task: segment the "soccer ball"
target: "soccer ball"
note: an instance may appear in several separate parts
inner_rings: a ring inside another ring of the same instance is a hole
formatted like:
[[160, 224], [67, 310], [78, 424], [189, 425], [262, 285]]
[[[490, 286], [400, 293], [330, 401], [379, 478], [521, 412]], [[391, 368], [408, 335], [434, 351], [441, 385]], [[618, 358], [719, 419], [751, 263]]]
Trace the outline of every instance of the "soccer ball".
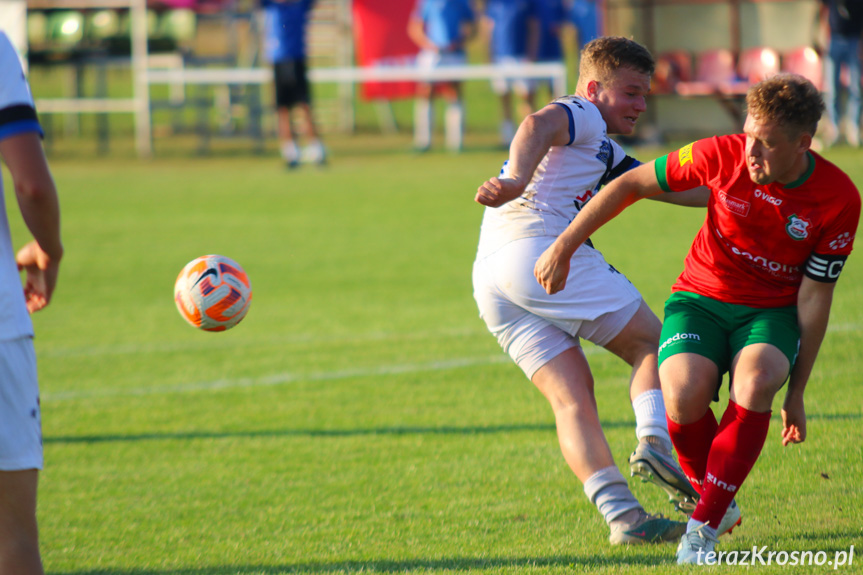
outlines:
[[174, 299], [179, 312], [184, 319], [194, 327], [207, 331], [224, 331], [236, 325], [245, 317], [252, 299], [252, 287], [247, 275], [240, 265], [226, 257], [218, 255], [205, 255], [190, 261], [182, 270], [176, 280], [174, 290]]

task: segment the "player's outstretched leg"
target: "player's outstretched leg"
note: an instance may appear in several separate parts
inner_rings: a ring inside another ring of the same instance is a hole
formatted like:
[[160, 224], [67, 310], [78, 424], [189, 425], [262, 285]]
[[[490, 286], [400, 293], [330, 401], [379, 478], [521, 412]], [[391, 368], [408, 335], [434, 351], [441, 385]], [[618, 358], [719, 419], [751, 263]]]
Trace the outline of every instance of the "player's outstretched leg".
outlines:
[[632, 477], [640, 477], [643, 482], [650, 482], [660, 487], [669, 495], [669, 499], [677, 509], [685, 513], [690, 514], [694, 511], [699, 495], [686, 478], [668, 448], [652, 436], [641, 438], [635, 450], [631, 455], [629, 460]]
[[579, 347], [573, 347], [559, 354], [533, 375], [532, 380], [549, 401], [554, 411], [561, 450], [569, 466], [584, 485], [585, 494], [604, 517], [611, 530], [609, 541], [613, 544], [632, 544], [655, 543], [678, 540], [685, 530], [685, 524], [662, 517], [647, 514], [630, 490], [627, 481], [615, 464], [600, 424], [593, 392], [593, 381], [585, 356]]

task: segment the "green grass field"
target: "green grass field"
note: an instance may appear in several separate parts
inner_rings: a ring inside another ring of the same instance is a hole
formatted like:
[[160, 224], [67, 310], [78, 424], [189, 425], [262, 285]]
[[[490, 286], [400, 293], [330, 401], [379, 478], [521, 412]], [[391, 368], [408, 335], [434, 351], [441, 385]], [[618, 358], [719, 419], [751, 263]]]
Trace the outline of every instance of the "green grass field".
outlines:
[[[482, 209], [471, 201], [476, 187], [499, 169], [504, 153], [476, 144], [463, 154], [412, 155], [406, 135], [387, 140], [365, 137], [331, 140], [332, 165], [287, 173], [274, 156], [165, 157], [148, 162], [119, 158], [85, 159], [59, 151], [51, 164], [61, 193], [66, 257], [53, 305], [34, 317], [41, 378], [46, 467], [41, 477], [39, 511], [44, 562], [49, 574], [200, 575], [303, 573], [674, 573], [674, 546], [609, 548], [605, 525], [562, 460], [547, 403], [502, 352], [477, 316], [469, 279]], [[739, 498], [745, 521], [721, 546], [725, 550], [825, 551], [829, 559], [855, 545], [854, 565], [839, 572], [862, 572], [863, 458], [859, 385], [863, 364], [863, 264], [855, 253], [837, 289], [831, 326], [808, 391], [809, 441], [783, 450], [777, 409], [766, 447]], [[609, 261], [628, 275], [658, 314], [704, 213], [643, 201], [594, 237]], [[184, 323], [172, 304], [173, 280], [186, 261], [205, 253], [222, 253], [242, 263], [254, 284], [254, 300], [245, 322], [225, 334], [200, 333]], [[601, 417], [620, 468], [635, 444], [625, 364], [603, 351], [589, 346]], [[675, 513], [657, 488], [632, 481], [633, 490], [649, 510]], [[839, 149], [828, 154], [863, 186], [859, 153]], [[759, 572], [816, 573], [833, 567], [759, 567]], [[16, 246], [26, 239], [16, 208], [10, 205]]]

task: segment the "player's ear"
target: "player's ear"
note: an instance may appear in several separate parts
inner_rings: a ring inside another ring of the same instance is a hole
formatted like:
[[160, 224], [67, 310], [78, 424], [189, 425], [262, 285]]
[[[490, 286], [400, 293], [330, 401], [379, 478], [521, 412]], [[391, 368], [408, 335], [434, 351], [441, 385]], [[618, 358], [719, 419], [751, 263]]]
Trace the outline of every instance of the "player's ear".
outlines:
[[807, 150], [811, 149], [813, 138], [812, 134], [807, 132], [803, 132], [800, 138], [799, 147], [802, 152], [809, 151]]
[[587, 85], [587, 93], [588, 97], [592, 99], [596, 97], [599, 92], [601, 88], [600, 82], [596, 80], [590, 80]]

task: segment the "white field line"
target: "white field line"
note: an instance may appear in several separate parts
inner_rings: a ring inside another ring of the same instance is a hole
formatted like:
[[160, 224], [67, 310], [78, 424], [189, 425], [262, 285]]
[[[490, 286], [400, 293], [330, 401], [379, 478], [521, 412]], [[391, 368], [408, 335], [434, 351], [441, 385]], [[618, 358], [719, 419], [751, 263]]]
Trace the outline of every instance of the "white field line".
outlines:
[[[102, 388], [86, 390], [73, 390], [42, 393], [41, 401], [57, 401], [107, 397], [127, 397], [170, 394], [282, 385], [304, 381], [331, 381], [362, 377], [377, 377], [427, 372], [445, 371], [470, 367], [506, 363], [511, 360], [508, 356], [501, 354], [418, 363], [384, 365], [362, 368], [304, 373], [284, 372], [256, 378], [223, 379], [188, 383], [168, 386], [143, 387], [126, 389]], [[293, 343], [337, 343], [380, 340], [393, 338], [406, 339], [416, 339], [440, 335], [471, 336], [477, 334], [476, 330], [453, 330], [449, 332], [418, 332], [410, 335], [390, 333], [364, 334], [360, 336], [340, 338], [289, 338]], [[67, 349], [64, 353], [52, 356], [89, 355], [93, 356], [166, 351], [178, 351], [178, 346], [126, 346], [122, 345], [86, 348]], [[860, 324], [838, 324], [830, 327], [827, 331], [846, 332], [860, 331]], [[586, 355], [604, 352], [602, 348], [587, 345], [584, 349]], [[272, 344], [284, 343], [289, 340], [272, 340]], [[262, 342], [253, 342], [259, 346]]]
[[505, 363], [510, 361], [509, 356], [501, 355], [473, 357], [430, 362], [389, 365], [351, 369], [304, 373], [284, 372], [256, 378], [247, 378], [225, 379], [188, 383], [179, 385], [124, 389], [102, 389], [62, 391], [42, 394], [42, 400], [54, 401], [106, 397], [140, 396], [257, 387], [282, 385], [296, 382], [329, 381], [361, 377], [398, 375], [425, 372], [444, 371], [469, 367]]
[[[113, 397], [127, 397], [178, 394], [220, 390], [283, 385], [298, 382], [329, 381], [365, 377], [381, 377], [416, 373], [446, 371], [471, 367], [508, 363], [512, 360], [505, 354], [497, 355], [471, 357], [429, 362], [374, 366], [370, 367], [329, 371], [302, 373], [284, 372], [256, 378], [242, 378], [213, 380], [166, 386], [143, 387], [126, 389], [103, 388], [86, 390], [73, 390], [44, 393], [40, 396], [42, 401], [58, 401]], [[593, 347], [586, 347], [583, 352], [587, 355], [604, 352], [603, 348]]]
[[[431, 330], [407, 333], [395, 332], [369, 332], [361, 334], [323, 336], [297, 335], [265, 339], [238, 340], [216, 334], [213, 339], [206, 338], [213, 334], [202, 334], [206, 339], [195, 341], [160, 343], [135, 343], [93, 346], [67, 347], [51, 349], [38, 349], [38, 358], [92, 357], [166, 353], [224, 348], [262, 347], [266, 346], [319, 344], [324, 345], [359, 343], [396, 339], [400, 341], [425, 339], [443, 337], [488, 337], [488, 332], [470, 328], [454, 328], [446, 330]], [[855, 332], [863, 330], [861, 324], [854, 323], [830, 324], [827, 332]]]
[[454, 329], [420, 331], [408, 333], [398, 332], [369, 332], [358, 334], [335, 335], [327, 336], [299, 334], [268, 338], [243, 339], [233, 338], [224, 334], [199, 334], [203, 337], [195, 341], [151, 343], [112, 344], [93, 346], [77, 346], [48, 349], [39, 349], [37, 340], [38, 358], [60, 358], [112, 356], [168, 353], [201, 350], [253, 347], [318, 344], [324, 345], [348, 344], [392, 340], [400, 341], [429, 339], [444, 337], [490, 337], [487, 331], [474, 328], [452, 328]]

